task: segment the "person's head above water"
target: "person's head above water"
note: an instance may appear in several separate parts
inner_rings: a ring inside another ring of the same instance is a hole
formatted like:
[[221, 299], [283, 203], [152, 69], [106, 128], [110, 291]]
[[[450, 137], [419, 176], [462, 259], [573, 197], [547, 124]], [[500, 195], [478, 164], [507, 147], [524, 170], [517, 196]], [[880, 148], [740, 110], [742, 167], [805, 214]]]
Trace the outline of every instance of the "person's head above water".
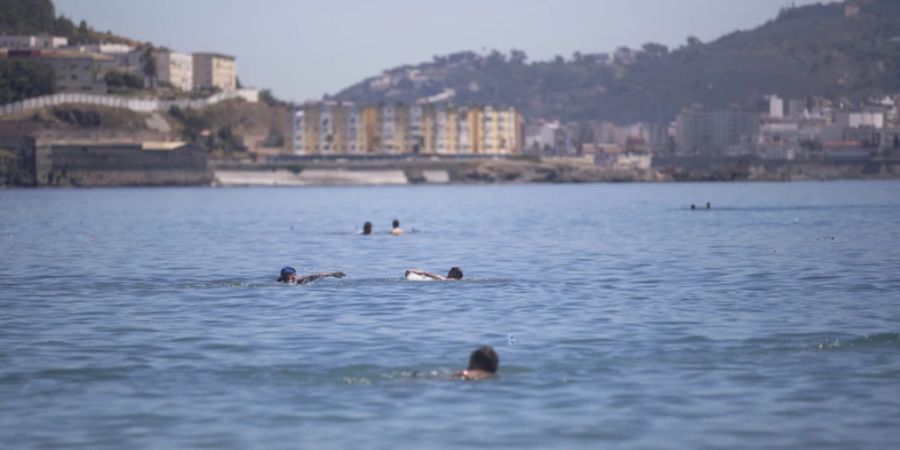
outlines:
[[495, 374], [499, 367], [499, 357], [492, 347], [488, 346], [482, 346], [476, 350], [471, 354], [467, 371], [477, 371], [486, 372], [491, 374]]
[[458, 267], [452, 267], [449, 271], [447, 276], [445, 277], [448, 279], [452, 279], [459, 280], [463, 278], [463, 274], [462, 270]]
[[399, 220], [395, 219], [394, 219], [392, 223], [392, 228], [399, 228], [400, 226]]
[[367, 235], [371, 234], [372, 232], [372, 223], [370, 222], [365, 222], [363, 228], [362, 234]]
[[281, 269], [280, 276], [277, 282], [286, 282], [291, 280], [292, 276], [296, 276], [297, 272], [294, 268], [289, 266], [285, 266], [285, 267]]

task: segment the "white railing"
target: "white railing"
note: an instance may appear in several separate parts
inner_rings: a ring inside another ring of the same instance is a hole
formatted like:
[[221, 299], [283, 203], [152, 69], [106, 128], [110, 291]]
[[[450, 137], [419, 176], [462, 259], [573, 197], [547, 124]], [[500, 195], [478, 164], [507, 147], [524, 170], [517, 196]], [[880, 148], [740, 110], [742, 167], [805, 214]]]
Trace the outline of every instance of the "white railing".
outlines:
[[100, 95], [73, 93], [62, 93], [32, 98], [17, 102], [0, 105], [0, 117], [50, 107], [72, 104], [101, 106], [126, 109], [137, 112], [146, 112], [166, 111], [173, 107], [178, 107], [184, 109], [200, 109], [224, 101], [234, 99], [241, 99], [253, 103], [257, 102], [259, 91], [254, 89], [241, 89], [221, 92], [204, 99], [197, 99], [167, 100], [152, 98], [136, 98], [108, 95]]

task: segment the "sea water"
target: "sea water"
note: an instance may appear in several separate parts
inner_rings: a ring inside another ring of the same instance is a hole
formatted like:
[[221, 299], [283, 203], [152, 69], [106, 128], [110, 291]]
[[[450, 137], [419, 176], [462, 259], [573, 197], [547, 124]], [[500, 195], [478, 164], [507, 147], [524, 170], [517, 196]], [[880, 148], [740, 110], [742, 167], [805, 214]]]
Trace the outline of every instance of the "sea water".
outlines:
[[[351, 188], [144, 189], [0, 190], [0, 441], [4, 448], [449, 448], [895, 448], [900, 439], [900, 181], [882, 182], [538, 185]], [[500, 378], [481, 382], [451, 381], [453, 372], [465, 368], [470, 352], [481, 345], [492, 345], [500, 355]], [[294, 287], [274, 282], [286, 264], [302, 274], [342, 270], [347, 276]], [[402, 279], [406, 268], [445, 274], [452, 265], [463, 268], [463, 281], [416, 283]], [[391, 237], [391, 220], [399, 219], [406, 235]], [[365, 220], [375, 224], [371, 237], [357, 234]]]

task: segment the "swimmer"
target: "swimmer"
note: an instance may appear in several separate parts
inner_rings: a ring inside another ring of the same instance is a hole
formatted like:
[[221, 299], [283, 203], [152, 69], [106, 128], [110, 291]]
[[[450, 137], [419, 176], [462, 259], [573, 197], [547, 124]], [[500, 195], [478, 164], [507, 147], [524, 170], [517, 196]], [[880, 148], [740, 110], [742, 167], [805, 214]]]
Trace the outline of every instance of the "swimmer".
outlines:
[[706, 209], [711, 209], [711, 204], [712, 203], [708, 202], [706, 204]]
[[463, 271], [458, 267], [452, 267], [448, 272], [446, 277], [421, 270], [413, 269], [407, 270], [405, 273], [405, 279], [412, 281], [438, 281], [461, 280], [463, 277]]
[[399, 236], [404, 234], [404, 231], [400, 226], [399, 220], [395, 219], [394, 218], [392, 225], [392, 229], [391, 234], [394, 236]]
[[365, 222], [362, 230], [360, 234], [365, 235], [371, 235], [372, 233], [372, 223], [367, 221], [368, 222]]
[[496, 377], [499, 364], [499, 357], [492, 347], [488, 346], [482, 346], [473, 352], [470, 357], [468, 368], [455, 374], [454, 378], [465, 380], [482, 380]]
[[287, 266], [281, 269], [280, 276], [277, 280], [278, 282], [292, 284], [305, 284], [321, 278], [331, 277], [338, 278], [343, 278], [346, 274], [343, 272], [331, 272], [299, 276], [293, 267]]

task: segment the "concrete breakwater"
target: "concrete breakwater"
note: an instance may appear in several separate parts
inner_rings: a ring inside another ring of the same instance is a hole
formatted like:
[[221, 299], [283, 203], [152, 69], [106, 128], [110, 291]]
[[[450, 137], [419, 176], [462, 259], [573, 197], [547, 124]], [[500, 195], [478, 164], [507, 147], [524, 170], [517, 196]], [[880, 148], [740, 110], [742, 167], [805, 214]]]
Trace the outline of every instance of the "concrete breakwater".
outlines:
[[243, 170], [239, 171], [231, 170], [222, 170], [214, 171], [213, 180], [213, 185], [225, 187], [232, 186], [375, 186], [398, 185], [425, 183], [438, 184], [450, 182], [449, 173], [445, 170], [426, 170], [421, 173], [422, 179], [409, 175], [403, 170], [355, 170], [333, 169], [315, 169], [305, 170], [299, 173], [283, 169], [264, 171]]
[[218, 186], [327, 186], [331, 185], [366, 186], [459, 183], [554, 183], [620, 181], [661, 181], [654, 171], [611, 171], [588, 164], [568, 164], [497, 160], [491, 161], [395, 163], [389, 166], [381, 163], [371, 164], [335, 163], [313, 164], [303, 168], [256, 167], [222, 167], [213, 169], [213, 185]]

